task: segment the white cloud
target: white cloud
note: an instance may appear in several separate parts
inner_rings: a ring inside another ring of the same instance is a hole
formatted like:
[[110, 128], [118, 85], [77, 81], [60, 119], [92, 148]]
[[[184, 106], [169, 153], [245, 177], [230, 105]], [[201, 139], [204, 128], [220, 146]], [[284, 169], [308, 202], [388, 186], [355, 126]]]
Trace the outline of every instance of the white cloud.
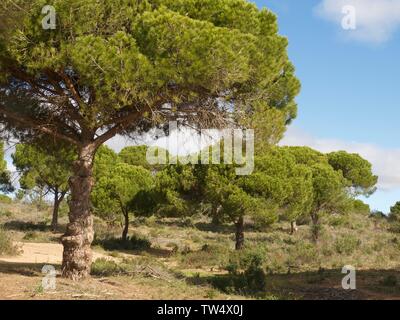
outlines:
[[296, 146], [301, 146], [305, 145], [320, 151], [323, 152], [329, 152], [342, 150], [353, 153], [357, 153], [372, 163], [374, 173], [379, 176], [378, 188], [384, 191], [392, 191], [400, 188], [400, 149], [387, 149], [371, 144], [345, 141], [334, 139], [322, 139], [311, 136], [299, 128], [293, 127], [289, 127], [284, 139], [280, 143], [281, 145]]
[[354, 6], [356, 15], [356, 30], [343, 30], [343, 33], [349, 38], [365, 42], [376, 43], [381, 43], [389, 40], [400, 26], [400, 0], [323, 0], [315, 9], [316, 14], [321, 17], [335, 23], [342, 29], [342, 21], [345, 15], [342, 11], [344, 6]]

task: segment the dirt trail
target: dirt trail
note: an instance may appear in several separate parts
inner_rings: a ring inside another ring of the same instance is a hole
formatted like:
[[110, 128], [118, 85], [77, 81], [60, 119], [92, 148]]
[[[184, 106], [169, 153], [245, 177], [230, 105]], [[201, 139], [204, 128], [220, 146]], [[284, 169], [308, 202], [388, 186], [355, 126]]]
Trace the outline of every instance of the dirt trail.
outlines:
[[[19, 242], [15, 244], [21, 249], [21, 254], [16, 256], [6, 257], [0, 257], [0, 261], [12, 263], [28, 263], [61, 264], [62, 260], [63, 247], [61, 244], [47, 243], [37, 243]], [[99, 253], [93, 252], [93, 260], [100, 258], [104, 258], [108, 256]]]

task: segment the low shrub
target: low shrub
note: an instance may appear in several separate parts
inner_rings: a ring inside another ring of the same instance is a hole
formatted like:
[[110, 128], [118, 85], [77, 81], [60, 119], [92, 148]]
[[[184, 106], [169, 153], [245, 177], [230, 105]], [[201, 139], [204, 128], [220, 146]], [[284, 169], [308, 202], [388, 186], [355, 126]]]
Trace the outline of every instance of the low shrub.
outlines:
[[251, 248], [252, 249], [247, 248], [238, 252], [233, 252], [229, 259], [229, 261], [224, 268], [229, 272], [229, 276], [223, 277], [216, 277], [213, 282], [214, 285], [225, 292], [233, 292], [248, 294], [256, 294], [265, 291], [266, 285], [266, 266], [267, 262], [265, 248], [261, 247]]
[[220, 266], [226, 263], [229, 251], [230, 250], [225, 247], [217, 245], [212, 245], [206, 244], [200, 250], [194, 251], [188, 250], [184, 248], [181, 252], [180, 262], [181, 266], [190, 267], [201, 268], [205, 266], [212, 267]]
[[8, 232], [7, 232], [1, 228], [0, 229], [0, 256], [3, 255], [13, 255], [18, 254], [18, 247], [14, 245], [10, 236]]
[[3, 194], [0, 194], [0, 203], [9, 204], [10, 204], [14, 201], [11, 198]]
[[124, 272], [123, 268], [122, 268], [115, 262], [111, 260], [108, 260], [104, 258], [100, 258], [93, 262], [91, 266], [91, 273], [92, 275], [103, 276], [110, 276], [123, 274]]
[[329, 225], [335, 227], [344, 226], [349, 224], [349, 220], [347, 216], [343, 215], [333, 215], [329, 217], [328, 222]]
[[306, 265], [314, 265], [318, 264], [318, 252], [316, 246], [312, 243], [305, 241], [300, 241], [289, 249], [288, 265], [292, 267], [299, 268]]
[[335, 241], [335, 248], [337, 253], [342, 254], [348, 255], [352, 254], [361, 243], [360, 240], [353, 236], [348, 235], [344, 237], [340, 238]]
[[393, 233], [400, 234], [400, 222], [396, 221], [391, 221], [390, 224], [389, 231]]
[[113, 238], [95, 239], [93, 243], [94, 245], [98, 245], [102, 247], [106, 250], [122, 250], [143, 251], [149, 249], [151, 246], [151, 242], [145, 238], [134, 235], [125, 240], [118, 238]]
[[39, 238], [40, 236], [40, 234], [38, 232], [34, 231], [29, 231], [24, 235], [23, 239], [26, 240], [35, 240]]

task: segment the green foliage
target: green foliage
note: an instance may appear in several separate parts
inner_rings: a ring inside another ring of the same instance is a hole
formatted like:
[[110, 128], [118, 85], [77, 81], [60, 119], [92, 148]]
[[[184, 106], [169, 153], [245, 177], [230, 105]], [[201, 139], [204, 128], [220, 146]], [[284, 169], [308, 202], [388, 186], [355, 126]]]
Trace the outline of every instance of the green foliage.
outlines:
[[[176, 217], [194, 214], [190, 210], [190, 209], [194, 202], [199, 199], [196, 189], [200, 186], [200, 180], [197, 179], [193, 165], [184, 165], [178, 164], [176, 165], [168, 165], [155, 175], [155, 186], [151, 193], [142, 194], [147, 203], [147, 210], [150, 210], [160, 216]], [[139, 196], [138, 201], [143, 201]]]
[[[124, 109], [142, 108], [141, 118], [147, 119], [151, 116], [144, 111], [154, 111], [160, 107], [160, 101], [173, 104], [178, 109], [193, 101], [206, 101], [206, 97], [218, 97], [228, 102], [235, 100], [235, 107], [239, 113], [246, 111], [253, 101], [262, 101], [263, 109], [272, 107], [282, 110], [285, 120], [292, 120], [296, 115], [296, 106], [294, 99], [301, 88], [287, 54], [287, 39], [278, 35], [276, 16], [267, 9], [260, 10], [254, 5], [244, 0], [198, 1], [189, 0], [181, 1], [159, 0], [130, 1], [126, 0], [110, 1], [56, 0], [51, 3], [57, 13], [57, 30], [44, 30], [41, 25], [42, 16], [41, 10], [46, 3], [42, 0], [7, 0], [2, 9], [5, 16], [14, 16], [5, 22], [0, 35], [0, 70], [5, 74], [2, 78], [6, 86], [10, 86], [8, 75], [19, 75], [12, 67], [23, 67], [36, 80], [46, 75], [57, 78], [68, 68], [67, 77], [74, 73], [77, 87], [83, 91], [89, 87], [96, 98], [86, 100], [74, 98], [79, 105], [79, 114], [86, 121], [85, 128], [109, 128], [109, 120], [114, 121], [118, 111]], [[45, 115], [56, 110], [47, 107]], [[24, 92], [18, 97], [21, 101]], [[259, 112], [253, 107], [254, 114]], [[203, 109], [203, 104], [196, 108]]]
[[356, 154], [351, 154], [344, 151], [340, 151], [338, 152], [334, 152], [327, 155], [329, 164], [337, 171], [341, 171], [345, 179], [347, 180], [348, 186], [352, 188], [354, 193], [357, 195], [363, 194], [368, 196], [375, 192], [376, 188], [375, 187], [378, 177], [372, 174], [372, 166], [367, 160], [363, 159], [360, 155]]
[[274, 218], [270, 216], [270, 211], [261, 212], [262, 199], [258, 200], [252, 197], [239, 186], [239, 180], [235, 175], [233, 166], [216, 165], [214, 166], [210, 166], [206, 177], [206, 189], [205, 193], [206, 201], [210, 202], [213, 206], [220, 209], [216, 212], [222, 221], [236, 222], [241, 217], [247, 214], [248, 215], [256, 216], [265, 218], [265, 220], [273, 220]]
[[335, 241], [335, 248], [337, 253], [342, 254], [348, 255], [352, 254], [355, 250], [356, 248], [360, 246], [360, 241], [356, 238], [358, 237], [348, 235], [344, 237], [340, 238]]
[[[150, 164], [147, 158], [147, 154], [150, 147], [142, 145], [140, 146], [132, 146], [126, 147], [120, 151], [118, 155], [119, 161], [125, 163], [136, 166], [141, 166], [149, 170], [153, 171], [157, 171], [161, 170], [164, 166], [160, 164], [161, 165], [156, 165]], [[167, 160], [169, 157], [168, 151], [161, 148], [152, 147], [152, 152], [151, 156], [158, 156], [159, 152], [165, 153]]]
[[356, 213], [359, 213], [369, 215], [371, 214], [371, 210], [369, 205], [365, 203], [361, 200], [357, 199], [354, 199], [352, 203], [352, 211]]
[[10, 173], [7, 169], [7, 163], [4, 159], [4, 142], [0, 141], [0, 191], [6, 193], [8, 193], [14, 191], [14, 189], [11, 183], [11, 180]]
[[305, 165], [310, 166], [321, 163], [326, 163], [329, 161], [328, 160], [324, 154], [308, 147], [300, 147], [294, 146], [296, 147], [282, 147], [283, 150], [287, 152], [291, 155], [294, 156], [296, 163], [302, 164]]
[[336, 171], [330, 166], [327, 164], [319, 163], [321, 164], [316, 164], [311, 167], [313, 174], [313, 204], [311, 210], [313, 212], [321, 212], [319, 211], [329, 212], [344, 211], [348, 205], [348, 199], [344, 189], [344, 182], [342, 174]]
[[275, 213], [279, 210], [281, 214], [281, 218], [291, 221], [295, 221], [310, 210], [312, 198], [312, 175], [311, 170], [304, 165], [296, 163], [296, 158], [291, 154], [287, 152], [285, 148], [275, 147], [268, 152], [256, 157], [255, 174], [243, 179], [245, 181], [244, 188], [248, 192], [254, 196], [260, 196], [271, 205], [275, 207]]
[[102, 145], [98, 150], [95, 157], [93, 169], [93, 174], [96, 180], [100, 178], [101, 176], [110, 175], [112, 170], [119, 161], [118, 154], [116, 153], [110, 148], [104, 145]]
[[219, 245], [209, 245], [205, 244], [200, 250], [180, 254], [180, 264], [185, 267], [194, 268], [215, 267], [219, 267], [225, 264], [228, 258], [229, 254], [229, 248]]
[[66, 192], [68, 189], [68, 179], [71, 174], [72, 164], [75, 158], [73, 149], [67, 147], [63, 147], [59, 145], [51, 145], [51, 143], [44, 147], [40, 147], [35, 145], [21, 144], [17, 144], [15, 152], [12, 156], [13, 162], [17, 169], [22, 174], [19, 181], [22, 188], [26, 190], [30, 190], [36, 187], [42, 188], [46, 188], [53, 192], [57, 189], [61, 192]]
[[118, 264], [114, 261], [103, 258], [99, 258], [93, 263], [92, 264], [91, 269], [91, 273], [92, 275], [103, 276], [112, 276], [124, 274], [124, 269]]
[[131, 212], [131, 201], [137, 196], [140, 191], [150, 190], [153, 183], [153, 178], [150, 172], [144, 168], [123, 163], [118, 163], [104, 173], [103, 171], [101, 176], [97, 178], [97, 182], [92, 193], [92, 199], [95, 211], [95, 213], [107, 221], [116, 221], [120, 220], [121, 216]]
[[120, 161], [131, 165], [137, 166], [141, 166], [147, 169], [151, 169], [151, 168], [147, 161], [146, 156], [148, 146], [129, 146], [131, 147], [126, 147], [120, 151], [119, 156]]
[[288, 259], [287, 264], [289, 268], [300, 268], [305, 265], [312, 265], [314, 266], [318, 264], [318, 251], [315, 244], [309, 242], [304, 240], [298, 242], [288, 250], [289, 255]]
[[400, 221], [400, 201], [398, 202], [396, 202], [396, 204], [390, 208], [389, 220], [390, 219], [392, 221]]
[[332, 215], [329, 217], [327, 217], [327, 222], [330, 226], [337, 227], [342, 226], [349, 225], [350, 219], [351, 221], [351, 216], [350, 216], [347, 214], [344, 215], [342, 214], [340, 215]]
[[[75, 173], [87, 169], [98, 147], [116, 134], [137, 135], [163, 125], [170, 119], [178, 119], [183, 123], [196, 126], [221, 127], [233, 121], [242, 127], [254, 123], [263, 136], [272, 136], [275, 142], [282, 134], [285, 125], [296, 116], [297, 108], [295, 98], [301, 87], [287, 53], [288, 39], [278, 35], [277, 17], [267, 9], [259, 10], [256, 5], [245, 0], [195, 1], [145, 0], [141, 1], [123, 0], [55, 0], [51, 3], [58, 16], [55, 30], [47, 30], [42, 27], [42, 9], [47, 3], [43, 0], [7, 0], [1, 7], [0, 16], [6, 16], [0, 29], [0, 121], [9, 133], [24, 142], [41, 137], [67, 141], [78, 147], [80, 157]], [[113, 168], [113, 176], [101, 177], [96, 173], [96, 180], [100, 187], [96, 187], [92, 198], [96, 211], [112, 221], [113, 214], [130, 210], [127, 199], [139, 194], [144, 203], [153, 202], [160, 195], [164, 198], [168, 211], [185, 212], [187, 201], [179, 192], [182, 184], [144, 196], [124, 174]], [[227, 209], [245, 202], [233, 215], [240, 215], [239, 211], [248, 210], [267, 220], [272, 220], [270, 214], [263, 215], [264, 199], [251, 199], [235, 185], [221, 192], [229, 197], [224, 202]], [[265, 130], [261, 125], [270, 121], [275, 123]]]
[[247, 249], [237, 252], [232, 253], [228, 263], [225, 268], [229, 273], [229, 277], [218, 277], [213, 280], [213, 284], [220, 289], [226, 292], [239, 292], [242, 294], [246, 294], [253, 295], [265, 291], [267, 282], [267, 277], [265, 265], [266, 265], [266, 253], [260, 246], [259, 248]]
[[[360, 194], [369, 195], [375, 190], [375, 185], [377, 182], [377, 177], [372, 174], [371, 164], [367, 161], [356, 154], [349, 154], [343, 151], [332, 153], [326, 155], [306, 147], [285, 147], [282, 149], [294, 157], [296, 163], [306, 166], [303, 170], [311, 170], [311, 192], [308, 188], [309, 201], [306, 206], [306, 212], [308, 212], [314, 225], [311, 230], [313, 237], [316, 241], [322, 228], [320, 219], [322, 215], [335, 213], [342, 214], [352, 210], [359, 213], [370, 213], [369, 207], [359, 200], [355, 200], [353, 197]], [[304, 186], [304, 184], [299, 183], [298, 186]], [[299, 197], [304, 200], [304, 195]]]

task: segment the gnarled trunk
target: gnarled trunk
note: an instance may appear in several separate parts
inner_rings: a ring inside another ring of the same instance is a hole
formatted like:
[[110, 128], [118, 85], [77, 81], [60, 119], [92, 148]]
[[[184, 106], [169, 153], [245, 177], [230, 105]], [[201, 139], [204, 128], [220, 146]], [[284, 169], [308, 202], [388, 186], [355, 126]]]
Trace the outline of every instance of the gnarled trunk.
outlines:
[[90, 194], [94, 183], [92, 175], [93, 163], [96, 147], [92, 144], [88, 144], [80, 148], [79, 154], [79, 158], [74, 162], [73, 175], [69, 180], [71, 198], [68, 203], [69, 207], [69, 222], [65, 233], [61, 240], [64, 247], [62, 267], [62, 275], [73, 280], [78, 280], [86, 277], [90, 275], [90, 271], [92, 259], [91, 244], [94, 238], [93, 223], [93, 219], [91, 213]]
[[236, 240], [235, 248], [236, 250], [240, 250], [243, 248], [244, 244], [244, 218], [242, 217], [241, 216], [235, 224], [236, 228], [236, 234], [235, 232]]

